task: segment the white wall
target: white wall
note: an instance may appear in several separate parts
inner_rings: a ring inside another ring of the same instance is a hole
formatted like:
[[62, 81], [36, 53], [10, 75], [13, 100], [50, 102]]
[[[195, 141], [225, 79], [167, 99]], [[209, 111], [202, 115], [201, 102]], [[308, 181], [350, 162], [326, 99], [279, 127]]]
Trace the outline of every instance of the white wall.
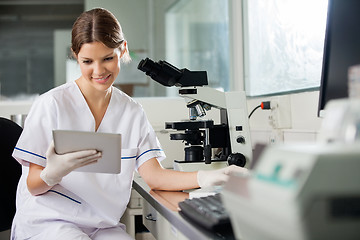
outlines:
[[[318, 117], [318, 105], [319, 91], [313, 91], [311, 92], [307, 92], [288, 95], [290, 100], [290, 105], [291, 127], [277, 130], [272, 127], [269, 123], [270, 110], [262, 110], [260, 109], [256, 110], [250, 119], [250, 128], [252, 132], [252, 141], [254, 146], [257, 142], [264, 143], [271, 143], [280, 141], [291, 142], [313, 142], [317, 140], [317, 136], [321, 125], [322, 119]], [[263, 101], [270, 101], [278, 98], [276, 97], [253, 98], [248, 100], [248, 110], [249, 112]]]

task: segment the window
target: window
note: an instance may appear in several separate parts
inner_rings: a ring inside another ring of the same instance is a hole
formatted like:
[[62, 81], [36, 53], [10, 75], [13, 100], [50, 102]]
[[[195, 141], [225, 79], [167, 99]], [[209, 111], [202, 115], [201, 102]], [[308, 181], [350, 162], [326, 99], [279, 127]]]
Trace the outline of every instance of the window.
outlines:
[[182, 0], [177, 2], [166, 12], [166, 58], [169, 63], [179, 68], [186, 68], [190, 70], [203, 70], [207, 71], [209, 87], [218, 88], [229, 91], [229, 42], [228, 19], [228, 5], [227, 1], [221, 0], [198, 0], [196, 1]]
[[57, 29], [71, 29], [73, 23], [77, 17], [83, 10], [83, 0], [70, 0], [56, 1], [0, 1], [0, 8], [0, 100], [13, 99], [31, 99], [39, 94], [43, 93], [55, 86], [54, 71], [54, 31]]
[[253, 96], [266, 95], [315, 88], [319, 87], [320, 83], [325, 32], [327, 8], [327, 0], [254, 0], [244, 0], [244, 42], [245, 88], [248, 96]]

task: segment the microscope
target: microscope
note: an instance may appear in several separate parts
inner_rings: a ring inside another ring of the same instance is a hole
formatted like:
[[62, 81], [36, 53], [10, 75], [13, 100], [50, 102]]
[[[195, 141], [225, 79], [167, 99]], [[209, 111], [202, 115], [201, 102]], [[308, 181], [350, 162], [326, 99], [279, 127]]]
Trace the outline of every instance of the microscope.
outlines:
[[[154, 80], [163, 85], [169, 87], [174, 86], [179, 87], [179, 95], [185, 99], [187, 108], [189, 109], [189, 120], [174, 122], [165, 122], [165, 129], [173, 129], [182, 132], [170, 134], [170, 140], [182, 140], [185, 144], [185, 159], [180, 161], [174, 160], [174, 169], [183, 171], [192, 170], [221, 168], [227, 165], [233, 164], [243, 167], [248, 166], [252, 157], [252, 149], [247, 112], [246, 97], [244, 92], [223, 92], [212, 88], [206, 87], [208, 83], [206, 71], [191, 71], [185, 68], [179, 69], [165, 61], [161, 61], [155, 62], [148, 58], [139, 61], [138, 69], [144, 72]], [[215, 124], [213, 120], [201, 120], [211, 108], [219, 109], [220, 117], [220, 123]]]

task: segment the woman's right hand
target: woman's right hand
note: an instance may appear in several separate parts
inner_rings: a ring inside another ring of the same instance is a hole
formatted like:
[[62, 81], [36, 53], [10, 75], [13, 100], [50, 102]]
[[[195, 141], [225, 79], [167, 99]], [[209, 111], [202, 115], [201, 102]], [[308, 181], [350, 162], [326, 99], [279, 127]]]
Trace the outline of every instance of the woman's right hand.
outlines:
[[52, 142], [49, 147], [46, 153], [47, 164], [40, 174], [41, 179], [49, 186], [53, 186], [59, 183], [62, 179], [65, 176], [75, 169], [89, 164], [97, 162], [97, 160], [101, 158], [101, 152], [94, 150], [86, 150], [68, 153], [59, 155], [55, 152], [54, 143]]

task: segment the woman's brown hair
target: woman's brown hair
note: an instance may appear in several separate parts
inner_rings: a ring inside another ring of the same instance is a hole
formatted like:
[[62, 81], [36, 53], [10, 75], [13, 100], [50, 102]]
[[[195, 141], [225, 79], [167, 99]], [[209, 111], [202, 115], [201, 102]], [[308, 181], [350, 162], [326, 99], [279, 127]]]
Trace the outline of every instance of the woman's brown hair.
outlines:
[[119, 48], [122, 55], [122, 62], [129, 62], [131, 59], [128, 51], [127, 44], [122, 31], [121, 26], [118, 21], [112, 13], [105, 9], [101, 8], [96, 8], [91, 10], [84, 12], [78, 17], [73, 26], [72, 31], [72, 44], [71, 48], [74, 54], [77, 56], [83, 44], [95, 42], [100, 42], [109, 48]]

